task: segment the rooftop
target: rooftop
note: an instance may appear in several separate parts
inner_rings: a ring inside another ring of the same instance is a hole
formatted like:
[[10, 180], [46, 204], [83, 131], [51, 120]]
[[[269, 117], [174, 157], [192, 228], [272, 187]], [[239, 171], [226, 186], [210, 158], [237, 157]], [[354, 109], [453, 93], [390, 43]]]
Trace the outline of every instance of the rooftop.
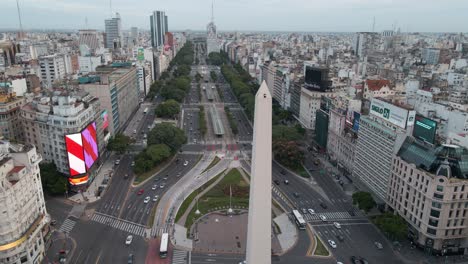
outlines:
[[366, 84], [367, 84], [369, 90], [376, 91], [380, 90], [381, 88], [385, 86], [390, 87], [390, 81], [388, 80], [366, 80]]

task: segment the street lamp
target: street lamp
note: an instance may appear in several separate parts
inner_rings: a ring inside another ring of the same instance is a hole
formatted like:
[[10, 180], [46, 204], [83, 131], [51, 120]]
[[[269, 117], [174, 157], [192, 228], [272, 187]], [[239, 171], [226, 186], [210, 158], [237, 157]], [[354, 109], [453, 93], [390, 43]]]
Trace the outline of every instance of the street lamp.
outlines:
[[230, 202], [228, 212], [228, 214], [232, 214], [233, 213], [232, 204], [232, 189], [230, 184]]
[[200, 215], [201, 213], [199, 209], [198, 204], [199, 196], [198, 198], [199, 194], [198, 192], [197, 197], [196, 204], [197, 208], [195, 212], [196, 215]]

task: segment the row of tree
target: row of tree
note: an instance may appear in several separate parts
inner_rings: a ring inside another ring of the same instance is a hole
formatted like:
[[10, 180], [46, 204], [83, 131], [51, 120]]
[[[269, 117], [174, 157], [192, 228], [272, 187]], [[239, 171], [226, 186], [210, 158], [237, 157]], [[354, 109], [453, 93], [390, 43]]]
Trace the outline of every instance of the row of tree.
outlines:
[[233, 67], [231, 65], [223, 64], [221, 67], [221, 71], [223, 75], [226, 80], [230, 85], [234, 93], [243, 107], [249, 119], [253, 120], [254, 109], [255, 99], [255, 93], [258, 89], [258, 87], [254, 87], [246, 82], [241, 78], [241, 74]]
[[135, 157], [135, 163], [134, 170], [137, 175], [149, 171], [174, 155], [187, 140], [184, 131], [169, 123], [159, 123], [148, 133], [147, 142], [148, 147], [142, 152]]
[[234, 119], [232, 114], [228, 106], [225, 106], [225, 112], [227, 116], [229, 124], [230, 124], [231, 130], [234, 135], [237, 135], [238, 133], [238, 128], [237, 123]]

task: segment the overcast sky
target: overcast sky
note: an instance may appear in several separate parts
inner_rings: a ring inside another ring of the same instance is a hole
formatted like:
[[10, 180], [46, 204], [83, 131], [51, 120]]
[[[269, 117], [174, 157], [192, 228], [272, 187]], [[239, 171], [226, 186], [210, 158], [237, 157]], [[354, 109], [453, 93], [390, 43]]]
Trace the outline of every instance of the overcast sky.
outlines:
[[[375, 31], [390, 29], [394, 23], [403, 31], [436, 32], [468, 32], [468, 0], [463, 0], [214, 0], [215, 23], [220, 31], [229, 31], [238, 30], [242, 31], [255, 30], [278, 31], [371, 31], [373, 18], [375, 17]], [[104, 29], [104, 20], [111, 15], [109, 0], [19, 0], [22, 16], [23, 29], [84, 29], [86, 17], [88, 22], [88, 28]], [[149, 16], [152, 10], [165, 10], [169, 20], [169, 30], [183, 30], [187, 29], [200, 30], [205, 28], [211, 17], [211, 0], [112, 0], [112, 11], [121, 13], [123, 29], [128, 29], [133, 26], [149, 30]], [[16, 0], [1, 0], [0, 28], [19, 28], [16, 4]]]

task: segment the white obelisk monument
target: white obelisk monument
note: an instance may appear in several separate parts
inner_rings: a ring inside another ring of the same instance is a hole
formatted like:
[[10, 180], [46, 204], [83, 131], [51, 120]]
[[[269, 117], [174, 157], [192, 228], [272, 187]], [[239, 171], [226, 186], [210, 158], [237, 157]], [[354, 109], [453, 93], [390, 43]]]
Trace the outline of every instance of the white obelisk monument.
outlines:
[[271, 195], [272, 175], [272, 98], [265, 81], [263, 81], [255, 97], [255, 108], [254, 119], [253, 142], [249, 205], [246, 259], [248, 264], [271, 264], [271, 209], [272, 199]]

